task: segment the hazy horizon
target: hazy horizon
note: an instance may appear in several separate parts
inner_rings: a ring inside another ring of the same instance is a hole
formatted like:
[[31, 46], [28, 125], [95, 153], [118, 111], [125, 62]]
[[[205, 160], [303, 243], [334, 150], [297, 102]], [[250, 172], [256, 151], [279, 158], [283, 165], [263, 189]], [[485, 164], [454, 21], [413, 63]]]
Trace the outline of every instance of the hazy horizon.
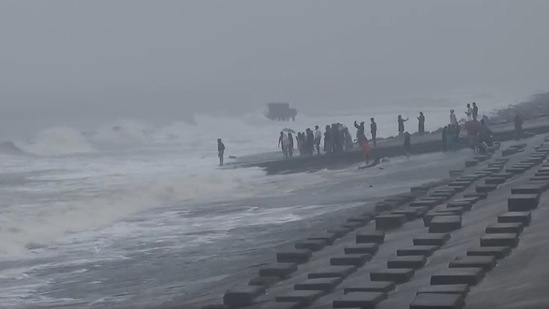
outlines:
[[432, 104], [451, 95], [472, 97], [514, 97], [524, 99], [529, 95], [546, 91], [549, 78], [549, 46], [545, 33], [549, 26], [546, 16], [549, 6], [548, 1], [461, 1], [457, 2], [411, 1], [225, 1], [16, 1], [0, 1], [0, 38], [2, 42], [0, 79], [1, 131], [16, 127], [79, 123], [115, 118], [142, 118], [160, 120], [189, 119], [194, 112], [211, 112], [237, 115], [247, 110], [257, 110], [270, 101], [288, 101], [303, 111], [351, 109], [400, 102], [430, 100]]

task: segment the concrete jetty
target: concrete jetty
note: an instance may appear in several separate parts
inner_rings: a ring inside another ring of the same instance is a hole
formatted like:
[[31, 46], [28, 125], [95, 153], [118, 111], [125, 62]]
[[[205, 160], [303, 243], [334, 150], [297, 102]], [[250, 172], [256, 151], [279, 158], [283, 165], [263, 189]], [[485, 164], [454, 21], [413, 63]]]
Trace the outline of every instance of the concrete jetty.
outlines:
[[[350, 165], [364, 162], [364, 158], [361, 151], [357, 149], [350, 151], [345, 151], [337, 154], [314, 156], [300, 156], [289, 159], [283, 158], [281, 153], [275, 152], [253, 155], [240, 158], [237, 162], [230, 164], [234, 167], [259, 167], [265, 170], [269, 174], [274, 174], [293, 173], [326, 169], [335, 169], [348, 167]], [[441, 131], [437, 131], [429, 134], [412, 136], [412, 154], [420, 154], [443, 151]], [[380, 139], [377, 143], [377, 147], [373, 148], [372, 158], [377, 158], [401, 156], [406, 155], [403, 145], [403, 137], [392, 137], [394, 138]], [[528, 137], [536, 134], [549, 133], [549, 117], [543, 116], [525, 122], [523, 130], [523, 137]], [[495, 141], [498, 142], [513, 140], [517, 138], [513, 123], [502, 123], [489, 126], [493, 132]], [[468, 147], [465, 135], [462, 130], [459, 147], [464, 148]]]

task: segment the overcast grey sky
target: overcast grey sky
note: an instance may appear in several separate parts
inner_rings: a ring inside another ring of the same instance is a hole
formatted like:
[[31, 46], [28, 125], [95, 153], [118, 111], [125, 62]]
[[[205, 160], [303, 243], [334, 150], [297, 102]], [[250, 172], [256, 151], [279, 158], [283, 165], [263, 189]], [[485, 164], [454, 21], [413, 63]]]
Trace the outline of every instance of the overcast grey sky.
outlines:
[[180, 114], [211, 109], [235, 113], [247, 108], [258, 108], [270, 101], [291, 101], [303, 109], [325, 108], [336, 101], [338, 107], [386, 103], [388, 98], [460, 91], [464, 89], [486, 89], [509, 92], [546, 91], [549, 77], [549, 17], [549, 1], [480, 1], [399, 1], [283, 0], [179, 1], [96, 0], [92, 1], [52, 0], [47, 1], [1, 0], [0, 5], [0, 99], [2, 121], [15, 121], [32, 113], [43, 119], [120, 116], [135, 117], [175, 118]]

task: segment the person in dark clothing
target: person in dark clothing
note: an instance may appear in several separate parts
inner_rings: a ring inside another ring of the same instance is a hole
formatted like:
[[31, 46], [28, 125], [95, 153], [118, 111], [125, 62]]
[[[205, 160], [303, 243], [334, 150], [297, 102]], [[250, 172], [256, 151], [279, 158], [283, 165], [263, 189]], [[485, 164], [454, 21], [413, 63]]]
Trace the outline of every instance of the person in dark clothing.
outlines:
[[425, 117], [423, 113], [424, 112], [420, 112], [420, 113], [419, 117], [417, 117], [419, 122], [418, 125], [418, 133], [421, 135], [423, 135], [425, 131]]
[[442, 148], [444, 152], [447, 152], [448, 148], [447, 146], [448, 128], [449, 127], [445, 126], [442, 131]]
[[331, 153], [332, 149], [331, 140], [331, 132], [330, 134], [331, 129], [329, 125], [327, 125], [325, 129], [324, 138], [324, 150], [326, 154]]
[[377, 146], [376, 140], [377, 130], [377, 125], [374, 119], [374, 118], [369, 119], [371, 120], [370, 128], [372, 137], [372, 141], [374, 146]]
[[339, 151], [340, 135], [338, 126], [336, 124], [332, 124], [331, 131], [331, 135], [332, 151], [333, 153], [337, 153]]
[[473, 101], [472, 106], [473, 104], [472, 110], [472, 114], [473, 120], [477, 120], [478, 114], [478, 108], [475, 101], [474, 103]]
[[401, 115], [398, 115], [397, 122], [398, 120], [398, 129], [399, 135], [402, 135], [404, 132], [404, 122], [408, 121], [408, 117], [407, 119], [403, 119]]
[[360, 126], [355, 120], [354, 125], [357, 130], [356, 137], [357, 137], [358, 145], [361, 146], [362, 146], [363, 141], [366, 139], [365, 134], [365, 123], [363, 122], [360, 123]]
[[225, 146], [222, 141], [223, 140], [219, 139], [217, 141], [218, 149], [219, 165], [222, 166], [223, 166], [224, 162], [224, 156]]
[[516, 134], [518, 139], [521, 137], [522, 133], [523, 125], [523, 121], [521, 116], [519, 115], [521, 114], [516, 114], [516, 116], [514, 118], [514, 125]]
[[294, 143], [294, 138], [292, 134], [290, 133], [288, 133], [288, 139], [289, 143], [288, 148], [288, 157], [293, 157]]
[[411, 135], [407, 132], [405, 132], [404, 135], [404, 147], [406, 154], [407, 157], [409, 158], [411, 154]]
[[314, 134], [313, 132], [309, 127], [306, 131], [306, 136], [307, 152], [310, 156], [311, 155], [313, 154], [314, 144]]

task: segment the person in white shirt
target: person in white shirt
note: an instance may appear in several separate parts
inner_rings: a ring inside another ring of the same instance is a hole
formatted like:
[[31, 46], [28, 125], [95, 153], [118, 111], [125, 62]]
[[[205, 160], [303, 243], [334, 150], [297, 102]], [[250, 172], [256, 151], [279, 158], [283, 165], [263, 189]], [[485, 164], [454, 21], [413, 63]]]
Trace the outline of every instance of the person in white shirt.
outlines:
[[467, 116], [467, 120], [470, 121], [472, 120], [473, 111], [470, 104], [467, 104], [467, 111], [465, 113]]
[[322, 134], [320, 130], [318, 124], [316, 127], [315, 125], [314, 140], [314, 144], [318, 154], [320, 155], [320, 147], [322, 136]]

